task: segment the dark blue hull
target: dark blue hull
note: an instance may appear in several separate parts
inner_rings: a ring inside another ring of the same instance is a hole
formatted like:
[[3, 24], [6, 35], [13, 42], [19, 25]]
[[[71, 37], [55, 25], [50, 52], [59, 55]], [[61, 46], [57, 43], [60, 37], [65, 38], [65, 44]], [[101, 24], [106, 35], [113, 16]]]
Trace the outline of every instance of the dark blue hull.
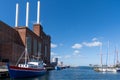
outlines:
[[55, 66], [55, 70], [61, 70], [62, 68], [58, 66]]
[[[26, 68], [24, 68], [12, 67], [13, 68], [8, 67], [10, 78], [23, 78], [34, 77], [43, 75], [47, 72], [46, 71], [45, 69], [41, 70], [36, 70], [28, 68], [30, 69]], [[18, 69], [17, 70], [17, 68], [18, 68]]]
[[117, 72], [120, 72], [120, 70], [117, 70]]

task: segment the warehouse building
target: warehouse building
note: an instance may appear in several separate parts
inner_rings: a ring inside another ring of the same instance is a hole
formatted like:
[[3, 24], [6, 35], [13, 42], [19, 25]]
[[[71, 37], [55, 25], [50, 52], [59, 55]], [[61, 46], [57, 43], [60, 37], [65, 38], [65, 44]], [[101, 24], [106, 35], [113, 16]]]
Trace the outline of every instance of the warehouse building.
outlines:
[[37, 58], [39, 57], [41, 59], [48, 65], [50, 64], [50, 43], [51, 43], [50, 39], [51, 39], [49, 35], [46, 35], [43, 31], [43, 29], [41, 25], [39, 24], [34, 24], [33, 29], [33, 31], [32, 31], [27, 27], [23, 26], [21, 27], [17, 27], [13, 28], [1, 21], [0, 22], [0, 61], [3, 62], [9, 62], [13, 64], [16, 64], [21, 55], [25, 52], [25, 48], [27, 47], [27, 51], [28, 53], [30, 58]]

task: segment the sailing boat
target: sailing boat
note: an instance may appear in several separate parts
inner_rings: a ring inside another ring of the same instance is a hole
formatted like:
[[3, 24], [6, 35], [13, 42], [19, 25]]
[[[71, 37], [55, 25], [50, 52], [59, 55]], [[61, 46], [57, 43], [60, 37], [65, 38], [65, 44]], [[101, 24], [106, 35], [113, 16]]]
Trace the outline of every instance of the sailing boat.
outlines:
[[[38, 60], [32, 59], [32, 60], [27, 62], [27, 54], [28, 56], [27, 52], [27, 48], [26, 47], [24, 54], [25, 52], [25, 63], [23, 64], [17, 64], [16, 66], [12, 66], [8, 64], [7, 65], [10, 77], [11, 78], [20, 78], [33, 77], [42, 75], [46, 73], [46, 70], [43, 64], [43, 61], [41, 61], [37, 59]], [[22, 53], [22, 55], [21, 58], [23, 55]]]
[[[101, 55], [101, 66], [95, 66], [94, 69], [95, 71], [102, 72], [120, 72], [120, 67], [115, 66], [117, 65], [110, 66], [108, 65], [109, 53], [109, 41], [108, 44], [108, 49], [106, 61], [106, 65], [104, 66], [102, 63], [102, 52]], [[117, 63], [118, 61], [118, 51], [117, 53]], [[101, 48], [100, 49], [101, 51]]]
[[[115, 52], [117, 55], [117, 61], [116, 59], [117, 62], [115, 66], [115, 64], [112, 66], [107, 65], [106, 70], [106, 72], [120, 72], [120, 67], [117, 66], [119, 61], [118, 60], [118, 52], [115, 47]], [[107, 58], [106, 65], [107, 63], [109, 57], [107, 57]], [[109, 42], [108, 41], [108, 50], [109, 49]], [[109, 55], [109, 50], [108, 51], [108, 54], [106, 55]]]
[[96, 65], [94, 66], [94, 70], [98, 72], [102, 72], [106, 71], [106, 65], [103, 65], [103, 60], [102, 55], [103, 57], [102, 50], [102, 45], [100, 45], [100, 61], [101, 65]]

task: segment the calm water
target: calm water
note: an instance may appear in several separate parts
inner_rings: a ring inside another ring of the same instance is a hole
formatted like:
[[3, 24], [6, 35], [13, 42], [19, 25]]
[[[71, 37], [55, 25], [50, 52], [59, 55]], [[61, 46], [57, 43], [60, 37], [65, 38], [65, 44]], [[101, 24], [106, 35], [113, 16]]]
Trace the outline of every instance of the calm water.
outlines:
[[0, 79], [1, 80], [120, 80], [120, 73], [116, 73], [108, 72], [107, 73], [97, 72], [93, 71], [91, 68], [85, 67], [79, 67], [77, 68], [71, 68], [60, 70], [58, 71], [54, 70], [47, 72], [47, 74], [46, 75], [34, 78], [30, 78], [20, 79], [9, 79], [11, 78], [5, 79]]

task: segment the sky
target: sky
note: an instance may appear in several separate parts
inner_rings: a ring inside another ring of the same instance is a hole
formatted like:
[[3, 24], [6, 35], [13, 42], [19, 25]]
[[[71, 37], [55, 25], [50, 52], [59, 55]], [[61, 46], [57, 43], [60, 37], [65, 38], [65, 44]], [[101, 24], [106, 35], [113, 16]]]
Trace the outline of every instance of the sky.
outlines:
[[[120, 1], [118, 0], [40, 0], [41, 5], [40, 16], [40, 22], [43, 27], [44, 32], [47, 34], [51, 36], [51, 58], [58, 57], [60, 62], [62, 60], [65, 65], [80, 66], [92, 64], [100, 64], [100, 52], [101, 52], [103, 56], [103, 64], [106, 64], [106, 59], [108, 51], [109, 53], [109, 64], [114, 64], [114, 58], [116, 59], [115, 47], [116, 47], [117, 50], [119, 54], [120, 50]], [[37, 2], [38, 0], [0, 0], [0, 20], [4, 22], [12, 27], [14, 27], [15, 23], [15, 9], [16, 3], [19, 3], [19, 20], [18, 25], [21, 26], [25, 26], [25, 17], [26, 13], [25, 12], [26, 8], [26, 3], [27, 1], [30, 3], [29, 22], [29, 27], [32, 31], [33, 27], [33, 24], [36, 23], [37, 17], [36, 19], [37, 9]], [[100, 47], [102, 44], [102, 50], [100, 51]], [[109, 43], [109, 49], [108, 46], [108, 41]]]

